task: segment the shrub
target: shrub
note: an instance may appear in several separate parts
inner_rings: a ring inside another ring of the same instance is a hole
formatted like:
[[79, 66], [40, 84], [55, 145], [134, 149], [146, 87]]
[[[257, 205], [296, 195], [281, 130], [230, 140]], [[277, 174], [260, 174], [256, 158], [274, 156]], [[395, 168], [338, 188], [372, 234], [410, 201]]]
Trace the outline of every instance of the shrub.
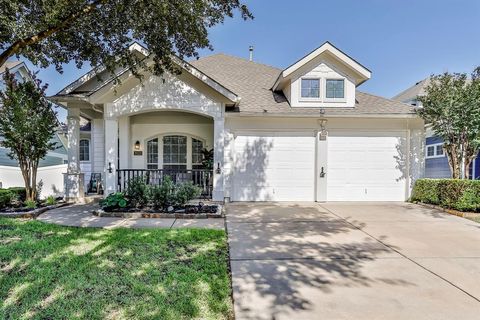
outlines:
[[12, 187], [7, 190], [10, 190], [14, 195], [16, 200], [19, 202], [23, 203], [26, 199], [26, 191], [25, 187]]
[[412, 191], [411, 200], [412, 201], [420, 202], [428, 204], [439, 204], [438, 191], [438, 185], [440, 181], [439, 179], [418, 179], [415, 183], [414, 187]]
[[149, 186], [149, 200], [153, 207], [158, 208], [165, 208], [169, 206], [183, 206], [189, 201], [197, 197], [201, 194], [201, 189], [195, 185], [191, 182], [180, 183], [175, 185], [170, 177], [171, 176], [165, 176], [161, 184], [157, 186]]
[[155, 208], [164, 208], [174, 204], [174, 192], [175, 186], [170, 176], [166, 175], [163, 179], [162, 183], [160, 185], [150, 186], [148, 189], [148, 198], [151, 204]]
[[193, 183], [189, 181], [189, 182], [182, 183], [177, 185], [176, 188], [175, 197], [175, 201], [176, 205], [184, 205], [189, 201], [193, 199], [194, 199], [200, 195], [202, 190], [197, 186], [193, 185]]
[[0, 209], [3, 209], [7, 207], [11, 206], [12, 199], [13, 199], [15, 195], [14, 194], [11, 190], [5, 189], [0, 189]]
[[125, 191], [125, 195], [131, 205], [135, 207], [142, 207], [147, 204], [148, 198], [148, 190], [146, 182], [143, 176], [137, 176], [129, 180], [126, 187]]
[[56, 204], [56, 200], [55, 197], [54, 197], [51, 195], [47, 197], [45, 202], [46, 204], [47, 205], [52, 206], [50, 205], [54, 205]]
[[27, 207], [29, 209], [35, 209], [37, 206], [37, 204], [35, 200], [26, 200], [24, 203], [25, 207]]
[[116, 192], [118, 193], [112, 193], [110, 194], [104, 199], [100, 202], [100, 205], [104, 211], [110, 211], [116, 209], [123, 208], [127, 207], [128, 203], [127, 199], [126, 199], [124, 194], [120, 192]]
[[480, 181], [476, 180], [443, 179], [419, 179], [416, 182], [412, 192], [411, 200], [429, 204], [438, 205], [447, 208], [462, 211], [471, 211], [480, 212]]

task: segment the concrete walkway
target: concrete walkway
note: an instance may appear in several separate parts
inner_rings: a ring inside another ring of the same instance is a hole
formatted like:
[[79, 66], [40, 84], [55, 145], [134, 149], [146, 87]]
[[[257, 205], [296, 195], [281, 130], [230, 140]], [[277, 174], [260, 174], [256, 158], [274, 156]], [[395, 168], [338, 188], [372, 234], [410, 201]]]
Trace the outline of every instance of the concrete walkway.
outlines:
[[86, 205], [75, 205], [51, 210], [39, 216], [36, 220], [67, 226], [89, 227], [110, 228], [122, 227], [135, 228], [197, 228], [224, 229], [224, 219], [219, 218], [211, 219], [173, 219], [143, 218], [135, 219], [117, 218], [97, 217], [92, 214], [93, 209], [99, 208], [97, 204], [90, 204]]
[[321, 204], [309, 203], [271, 204], [230, 204], [227, 208], [227, 229], [229, 237], [235, 310], [236, 319], [463, 319], [480, 319], [480, 224], [464, 219], [444, 214], [438, 211], [404, 203], [335, 203]]

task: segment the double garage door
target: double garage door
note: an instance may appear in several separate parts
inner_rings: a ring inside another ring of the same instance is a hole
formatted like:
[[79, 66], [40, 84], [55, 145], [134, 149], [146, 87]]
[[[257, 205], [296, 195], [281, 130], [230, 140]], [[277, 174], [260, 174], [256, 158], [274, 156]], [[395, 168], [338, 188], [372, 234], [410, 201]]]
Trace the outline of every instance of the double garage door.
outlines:
[[[315, 201], [317, 197], [317, 184], [326, 183], [326, 200], [331, 201], [404, 201], [406, 195], [404, 171], [406, 173], [406, 141], [404, 132], [333, 132], [329, 133], [326, 148], [319, 147], [313, 133], [243, 133], [236, 136], [234, 144], [234, 161], [232, 187], [232, 201]], [[319, 152], [327, 152], [326, 163], [318, 165], [325, 168], [326, 175], [322, 178], [316, 169]]]

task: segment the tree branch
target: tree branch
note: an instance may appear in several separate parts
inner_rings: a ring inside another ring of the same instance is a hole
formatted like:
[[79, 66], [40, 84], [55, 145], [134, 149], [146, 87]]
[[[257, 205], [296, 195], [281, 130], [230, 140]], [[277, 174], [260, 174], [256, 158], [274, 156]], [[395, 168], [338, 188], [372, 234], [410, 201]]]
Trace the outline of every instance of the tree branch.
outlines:
[[82, 16], [86, 15], [97, 9], [100, 4], [109, 1], [107, 0], [97, 0], [92, 3], [86, 6], [82, 9], [69, 15], [63, 19], [60, 23], [55, 26], [52, 26], [32, 36], [22, 39], [16, 41], [9, 47], [5, 51], [0, 54], [0, 67], [6, 62], [8, 58], [20, 52], [24, 48], [30, 45], [37, 43], [42, 40], [46, 38], [59, 31], [66, 29], [73, 22]]

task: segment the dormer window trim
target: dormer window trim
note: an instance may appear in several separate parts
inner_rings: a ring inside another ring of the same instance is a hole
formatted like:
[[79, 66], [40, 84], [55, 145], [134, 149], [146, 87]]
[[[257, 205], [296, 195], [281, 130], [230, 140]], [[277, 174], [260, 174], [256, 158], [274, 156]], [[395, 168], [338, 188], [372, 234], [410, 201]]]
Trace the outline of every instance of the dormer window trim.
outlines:
[[[328, 103], [329, 102], [336, 102], [334, 103], [341, 102], [346, 102], [347, 100], [346, 79], [343, 77], [327, 77], [329, 78], [325, 78], [324, 91], [324, 102]], [[343, 81], [343, 97], [341, 98], [334, 98], [336, 97], [331, 98], [327, 97], [327, 89], [328, 81], [331, 80], [339, 80]]]
[[[322, 84], [323, 80], [319, 77], [306, 76], [300, 78], [299, 93], [298, 92], [299, 100], [300, 101], [322, 101], [322, 97], [324, 93], [324, 90], [322, 90], [323, 85]], [[303, 80], [317, 80], [318, 82], [318, 96], [316, 97], [304, 97], [302, 93], [303, 91]]]

